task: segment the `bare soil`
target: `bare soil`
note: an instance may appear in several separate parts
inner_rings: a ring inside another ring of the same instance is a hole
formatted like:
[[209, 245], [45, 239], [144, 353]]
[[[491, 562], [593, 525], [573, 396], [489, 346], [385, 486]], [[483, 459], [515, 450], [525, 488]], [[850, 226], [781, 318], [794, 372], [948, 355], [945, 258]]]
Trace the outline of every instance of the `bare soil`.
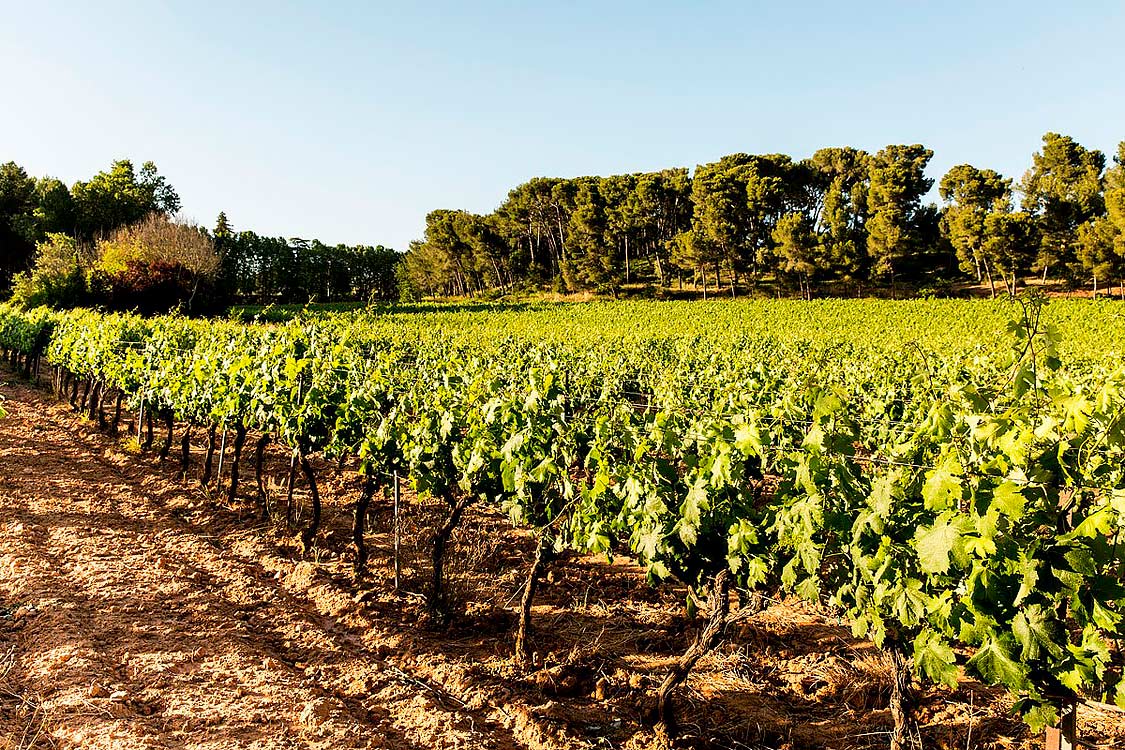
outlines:
[[[650, 587], [630, 561], [573, 557], [553, 565], [535, 608], [536, 666], [524, 670], [511, 659], [514, 615], [533, 541], [496, 514], [476, 508], [453, 539], [452, 588], [460, 615], [446, 633], [427, 628], [421, 595], [428, 572], [425, 545], [438, 511], [409, 493], [402, 495], [401, 589], [393, 588], [393, 517], [388, 492], [375, 499], [369, 515], [370, 574], [357, 582], [351, 572], [350, 516], [360, 483], [351, 468], [317, 464], [326, 515], [313, 551], [302, 557], [296, 528], [263, 519], [254, 502], [253, 468], [244, 464], [241, 497], [231, 506], [198, 484], [203, 434], [197, 428], [191, 478], [179, 477], [178, 462], [132, 451], [126, 438], [106, 436], [44, 391], [6, 377], [0, 388], [9, 416], [0, 420], [0, 748], [392, 748], [396, 750], [439, 748], [649, 748], [658, 745], [650, 727], [654, 688], [701, 624], [685, 615], [682, 590]], [[701, 662], [680, 695], [683, 748], [872, 748], [887, 746], [889, 661], [868, 642], [852, 638], [843, 622], [792, 602], [777, 602], [727, 634], [722, 646]], [[1037, 747], [1001, 694], [966, 678], [956, 691], [929, 687], [918, 696], [923, 748]], [[1125, 741], [1125, 716], [1107, 708], [1082, 707], [1079, 728], [1085, 740], [1103, 745]], [[267, 466], [277, 511], [289, 457], [274, 447]]]

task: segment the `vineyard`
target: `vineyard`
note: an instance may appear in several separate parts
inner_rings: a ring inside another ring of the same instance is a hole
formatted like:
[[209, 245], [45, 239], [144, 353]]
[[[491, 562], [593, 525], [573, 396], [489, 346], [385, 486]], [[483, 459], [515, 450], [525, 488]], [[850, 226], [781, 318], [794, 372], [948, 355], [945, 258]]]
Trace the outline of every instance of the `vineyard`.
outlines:
[[[643, 568], [650, 586], [675, 590], [692, 621], [662, 680], [648, 691], [644, 717], [663, 741], [703, 745], [705, 732], [676, 711], [683, 684], [703, 658], [772, 603], [785, 602], [832, 614], [883, 652], [894, 667], [887, 688], [892, 726], [876, 740], [898, 750], [922, 744], [915, 714], [917, 692], [969, 678], [1008, 692], [1015, 715], [1062, 747], [1075, 740], [1075, 714], [1088, 702], [1125, 706], [1124, 657], [1118, 645], [1125, 627], [1125, 549], [1117, 549], [1125, 521], [1125, 322], [1116, 303], [1030, 299], [1015, 302], [758, 301], [711, 303], [610, 302], [586, 305], [406, 306], [232, 321], [0, 308], [0, 345], [16, 373], [43, 381], [100, 429], [169, 461], [213, 491], [214, 502], [254, 502], [256, 515], [291, 530], [304, 556], [315, 557], [327, 527], [320, 491], [342, 470], [359, 476], [349, 511], [350, 566], [357, 583], [371, 578], [368, 519], [378, 504], [426, 504], [432, 523], [407, 541], [425, 548], [424, 628], [440, 633], [454, 626], [469, 604], [449, 582], [449, 546], [470, 512], [494, 511], [533, 540], [509, 628], [495, 637], [523, 673], [539, 671], [535, 609], [542, 582], [584, 555], [630, 560]], [[280, 454], [283, 493], [267, 490]], [[191, 440], [207, 443], [201, 466], [192, 463]], [[295, 513], [297, 491], [308, 496], [308, 513]]]

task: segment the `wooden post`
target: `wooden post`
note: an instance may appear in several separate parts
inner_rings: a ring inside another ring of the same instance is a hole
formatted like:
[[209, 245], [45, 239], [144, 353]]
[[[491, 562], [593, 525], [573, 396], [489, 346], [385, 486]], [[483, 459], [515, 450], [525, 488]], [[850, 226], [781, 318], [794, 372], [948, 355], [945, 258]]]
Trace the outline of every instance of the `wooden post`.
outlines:
[[136, 424], [136, 428], [137, 436], [136, 434], [137, 443], [141, 445], [142, 437], [142, 430], [144, 411], [145, 395], [142, 391], [142, 396], [138, 408]]
[[399, 479], [397, 469], [393, 473], [393, 511], [394, 555], [394, 586], [397, 591], [400, 587], [400, 534], [399, 511], [400, 498]]
[[292, 525], [295, 516], [294, 515], [293, 501], [296, 476], [296, 472], [298, 449], [294, 447], [291, 453], [291, 458], [289, 470], [286, 500], [286, 521], [287, 525]]
[[1062, 708], [1059, 724], [1045, 729], [1045, 750], [1074, 750], [1078, 746], [1077, 739], [1077, 704], [1071, 703]]
[[216, 490], [221, 486], [221, 480], [223, 468], [225, 452], [225, 448], [227, 437], [227, 430], [225, 426], [224, 427], [221, 440], [218, 467], [216, 479]]

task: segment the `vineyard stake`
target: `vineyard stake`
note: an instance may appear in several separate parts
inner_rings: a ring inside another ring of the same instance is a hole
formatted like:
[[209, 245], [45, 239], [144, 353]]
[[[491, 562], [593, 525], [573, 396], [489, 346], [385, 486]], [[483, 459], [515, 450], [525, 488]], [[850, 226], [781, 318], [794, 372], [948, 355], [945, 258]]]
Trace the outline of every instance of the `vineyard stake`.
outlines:
[[136, 428], [137, 435], [136, 438], [139, 445], [142, 439], [142, 429], [144, 412], [145, 394], [142, 393], [142, 397], [140, 400], [137, 413]]
[[1058, 725], [1049, 727], [1045, 731], [1045, 750], [1073, 750], [1078, 746], [1077, 735], [1077, 704], [1071, 703], [1063, 708], [1061, 714]]
[[394, 547], [394, 584], [396, 591], [400, 588], [400, 540], [399, 507], [400, 494], [399, 485], [399, 477], [396, 469], [393, 473], [393, 505]]
[[294, 520], [293, 495], [294, 491], [297, 455], [298, 455], [298, 448], [294, 447], [291, 454], [291, 460], [289, 469], [286, 502], [286, 519], [287, 525], [291, 525]]
[[221, 488], [221, 480], [223, 468], [225, 452], [225, 448], [227, 437], [227, 430], [224, 426], [224, 428], [221, 440], [218, 467], [216, 480], [216, 489]]

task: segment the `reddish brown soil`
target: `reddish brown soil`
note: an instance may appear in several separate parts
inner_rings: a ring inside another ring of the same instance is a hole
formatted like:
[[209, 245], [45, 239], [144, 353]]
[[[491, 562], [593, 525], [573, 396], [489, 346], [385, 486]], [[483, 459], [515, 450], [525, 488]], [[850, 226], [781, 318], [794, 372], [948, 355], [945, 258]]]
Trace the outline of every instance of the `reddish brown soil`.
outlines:
[[[682, 591], [646, 587], [638, 570], [622, 560], [575, 559], [556, 564], [536, 607], [537, 670], [523, 670], [512, 662], [510, 629], [531, 541], [494, 513], [472, 513], [454, 541], [451, 584], [462, 614], [446, 634], [424, 628], [420, 596], [426, 574], [424, 539], [433, 527], [434, 509], [404, 496], [403, 591], [393, 590], [390, 504], [379, 498], [371, 510], [372, 574], [357, 584], [350, 573], [349, 511], [359, 485], [352, 472], [321, 464], [326, 523], [312, 553], [302, 560], [294, 531], [261, 520], [249, 498], [231, 507], [177, 475], [176, 463], [127, 452], [125, 441], [103, 435], [44, 392], [8, 379], [0, 387], [9, 415], [0, 421], [0, 748], [551, 748], [648, 748], [656, 743], [648, 728], [654, 686], [699, 625], [684, 618]], [[834, 619], [782, 601], [732, 631], [717, 652], [704, 659], [682, 693], [683, 746], [705, 748], [865, 748], [886, 746], [887, 661], [869, 643], [855, 639]], [[1030, 747], [1036, 744], [1007, 712], [1003, 697], [967, 680], [957, 691], [930, 688], [921, 695], [921, 735], [926, 748]], [[1125, 739], [1125, 715], [1084, 707], [1080, 730], [1093, 743]], [[284, 477], [287, 459], [279, 451], [270, 457], [270, 476]], [[245, 494], [252, 495], [253, 471], [244, 467]], [[194, 445], [193, 472], [198, 472], [202, 446]]]

